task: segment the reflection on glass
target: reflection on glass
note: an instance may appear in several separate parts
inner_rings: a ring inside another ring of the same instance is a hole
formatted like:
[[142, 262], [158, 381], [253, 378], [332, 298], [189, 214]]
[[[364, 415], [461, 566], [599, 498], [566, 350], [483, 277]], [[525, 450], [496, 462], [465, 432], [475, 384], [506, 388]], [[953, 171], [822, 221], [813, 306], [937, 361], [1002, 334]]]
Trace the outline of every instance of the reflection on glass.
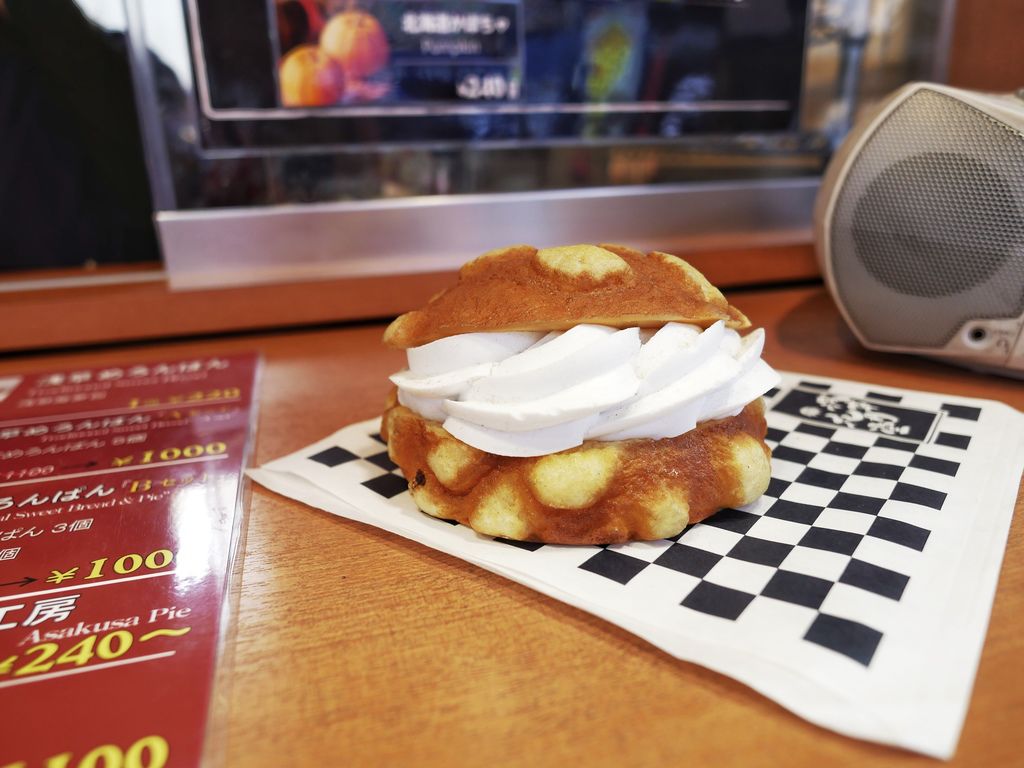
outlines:
[[[161, 119], [169, 147], [175, 207], [183, 208], [376, 199], [423, 195], [484, 193], [817, 175], [858, 112], [904, 81], [933, 77], [942, 55], [938, 41], [948, 8], [927, 0], [701, 0], [686, 2], [429, 2], [298, 0], [210, 2], [191, 0], [189, 33], [201, 55], [194, 88], [182, 80], [180, 99], [163, 87]], [[236, 21], [244, 5], [254, 23], [239, 31]]]

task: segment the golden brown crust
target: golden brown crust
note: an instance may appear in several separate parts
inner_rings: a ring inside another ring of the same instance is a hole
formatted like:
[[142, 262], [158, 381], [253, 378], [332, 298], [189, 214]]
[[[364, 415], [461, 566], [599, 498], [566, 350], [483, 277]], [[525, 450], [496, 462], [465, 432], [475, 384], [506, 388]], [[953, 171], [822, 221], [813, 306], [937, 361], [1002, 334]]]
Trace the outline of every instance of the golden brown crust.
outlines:
[[586, 322], [617, 327], [659, 327], [668, 322], [686, 322], [706, 327], [721, 319], [730, 327], [741, 330], [751, 326], [746, 317], [729, 303], [695, 268], [673, 255], [656, 252], [646, 254], [618, 244], [564, 246], [539, 250], [526, 244], [493, 250], [462, 266], [457, 284], [433, 297], [424, 308], [401, 315], [385, 330], [384, 343], [397, 348], [416, 347], [444, 337], [471, 332], [564, 330]]
[[770, 453], [764, 442], [766, 427], [762, 399], [757, 399], [736, 416], [704, 423], [680, 437], [659, 440], [591, 441], [578, 448], [536, 458], [511, 458], [486, 453], [460, 442], [441, 427], [391, 400], [381, 425], [390, 456], [404, 472], [417, 505], [427, 514], [463, 523], [484, 534], [513, 539], [564, 544], [598, 544], [657, 539], [677, 535], [686, 525], [701, 521], [721, 508], [747, 505], [765, 492], [770, 476]]

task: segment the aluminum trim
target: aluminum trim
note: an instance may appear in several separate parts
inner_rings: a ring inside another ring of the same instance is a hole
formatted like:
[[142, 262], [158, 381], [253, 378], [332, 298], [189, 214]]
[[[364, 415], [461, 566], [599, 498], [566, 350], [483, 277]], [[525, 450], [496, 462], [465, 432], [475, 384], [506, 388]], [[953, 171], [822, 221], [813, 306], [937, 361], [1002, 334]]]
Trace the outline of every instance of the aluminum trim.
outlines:
[[157, 212], [160, 220], [167, 221], [183, 218], [209, 217], [213, 218], [250, 217], [256, 212], [260, 217], [286, 214], [295, 211], [348, 212], [454, 206], [518, 202], [541, 202], [594, 200], [598, 199], [684, 196], [731, 192], [765, 193], [817, 189], [821, 180], [815, 176], [771, 180], [759, 182], [742, 181], [730, 182], [700, 182], [672, 185], [631, 185], [500, 193], [482, 193], [451, 195], [429, 195], [365, 200], [304, 203], [290, 203], [259, 208], [235, 207], [195, 210], [170, 210]]
[[217, 109], [204, 102], [203, 111], [206, 116], [220, 120], [287, 120], [317, 118], [432, 116], [437, 115], [528, 114], [648, 113], [683, 111], [690, 112], [749, 112], [784, 111], [792, 106], [786, 100], [732, 101], [723, 100], [699, 102], [635, 102], [631, 103], [601, 102], [573, 104], [533, 103], [493, 104], [488, 106], [412, 105], [381, 107], [349, 107], [237, 109]]
[[160, 212], [156, 218], [172, 289], [185, 289], [358, 276], [422, 273], [455, 269], [466, 260], [501, 243], [625, 242], [636, 247], [691, 251], [695, 249], [810, 242], [810, 213], [818, 186], [817, 177], [760, 183], [717, 183], [667, 187], [631, 187], [488, 195], [459, 195], [230, 209]]

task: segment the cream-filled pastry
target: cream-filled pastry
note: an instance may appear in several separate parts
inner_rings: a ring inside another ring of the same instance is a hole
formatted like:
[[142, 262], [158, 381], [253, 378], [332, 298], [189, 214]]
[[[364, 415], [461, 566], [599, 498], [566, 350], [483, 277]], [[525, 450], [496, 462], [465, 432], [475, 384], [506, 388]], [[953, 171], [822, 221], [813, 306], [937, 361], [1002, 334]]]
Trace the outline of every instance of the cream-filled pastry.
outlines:
[[619, 246], [580, 245], [540, 250], [523, 245], [492, 251], [462, 267], [457, 285], [433, 298], [425, 308], [399, 317], [387, 330], [384, 342], [407, 350], [408, 368], [390, 377], [397, 387], [381, 426], [390, 454], [408, 478], [413, 499], [425, 513], [462, 522], [488, 535], [553, 543], [606, 543], [671, 536], [719, 509], [748, 503], [764, 492], [770, 476], [761, 398], [780, 378], [761, 358], [765, 335], [759, 330], [739, 335], [751, 325], [697, 270], [677, 257], [657, 252], [646, 254]]

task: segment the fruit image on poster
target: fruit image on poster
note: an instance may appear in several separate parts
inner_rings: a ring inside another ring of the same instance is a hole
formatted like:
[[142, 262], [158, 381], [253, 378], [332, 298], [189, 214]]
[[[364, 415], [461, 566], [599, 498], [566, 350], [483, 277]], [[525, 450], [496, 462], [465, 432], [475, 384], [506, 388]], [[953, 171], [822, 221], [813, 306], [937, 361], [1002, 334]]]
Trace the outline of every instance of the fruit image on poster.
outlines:
[[278, 65], [279, 96], [282, 105], [288, 107], [318, 107], [378, 101], [386, 97], [391, 89], [388, 69], [390, 52], [387, 36], [381, 24], [371, 11], [356, 2], [335, 3], [312, 0], [277, 0], [277, 18], [279, 41], [282, 53]]
[[345, 70], [337, 61], [318, 47], [310, 44], [303, 44], [293, 49], [282, 58], [279, 69], [279, 79], [281, 100], [284, 106], [325, 106], [340, 103], [345, 95]]
[[378, 20], [371, 14], [358, 10], [347, 10], [331, 18], [320, 35], [320, 48], [335, 61], [341, 65], [347, 74], [357, 81], [373, 76], [387, 66], [389, 57], [389, 48], [387, 38]]

